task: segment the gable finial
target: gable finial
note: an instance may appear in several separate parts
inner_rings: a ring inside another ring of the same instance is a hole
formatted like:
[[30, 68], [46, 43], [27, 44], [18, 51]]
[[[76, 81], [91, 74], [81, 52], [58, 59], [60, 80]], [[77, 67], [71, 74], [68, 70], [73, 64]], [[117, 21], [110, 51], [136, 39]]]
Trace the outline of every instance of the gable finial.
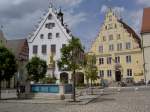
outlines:
[[53, 0], [49, 0], [49, 8], [53, 8], [54, 1]]

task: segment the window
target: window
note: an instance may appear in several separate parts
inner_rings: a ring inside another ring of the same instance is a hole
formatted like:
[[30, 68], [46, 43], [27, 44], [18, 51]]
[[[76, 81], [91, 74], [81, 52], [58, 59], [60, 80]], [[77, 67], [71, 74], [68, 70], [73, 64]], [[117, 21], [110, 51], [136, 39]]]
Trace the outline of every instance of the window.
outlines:
[[103, 41], [106, 41], [106, 37], [104, 35], [103, 37]]
[[56, 45], [52, 44], [54, 45], [51, 45], [51, 53], [54, 54], [56, 53]]
[[120, 63], [120, 57], [118, 56], [119, 57], [115, 57], [115, 63]]
[[60, 33], [56, 33], [56, 38], [59, 38], [60, 37]]
[[48, 19], [51, 20], [52, 18], [52, 14], [49, 14]]
[[107, 26], [105, 26], [106, 31], [107, 30]]
[[131, 44], [132, 43], [128, 42], [126, 44], [126, 49], [130, 49], [131, 48]]
[[38, 52], [38, 47], [39, 46], [35, 45], [33, 47], [33, 54], [37, 54]]
[[55, 27], [55, 23], [47, 23], [45, 26], [46, 28], [51, 29], [54, 27]]
[[118, 43], [120, 44], [117, 44], [117, 50], [120, 51], [122, 50], [122, 43]]
[[111, 77], [112, 75], [112, 71], [111, 70], [107, 70], [107, 77]]
[[117, 24], [115, 24], [115, 28], [117, 28]]
[[52, 33], [48, 33], [48, 39], [52, 39]]
[[40, 37], [42, 40], [44, 38], [44, 34], [41, 34]]
[[108, 27], [108, 29], [112, 29], [113, 28], [112, 24], [109, 24]]
[[104, 64], [104, 58], [99, 58], [99, 62], [100, 66], [102, 64]]
[[46, 52], [47, 50], [47, 46], [46, 45], [42, 45], [42, 53], [44, 54], [48, 53]]
[[132, 76], [132, 69], [127, 69], [127, 76]]
[[119, 33], [117, 36], [117, 40], [121, 39], [121, 37]]
[[107, 64], [111, 64], [112, 60], [112, 57], [107, 57]]
[[113, 40], [113, 35], [109, 35], [109, 40]]
[[114, 49], [114, 45], [112, 44], [110, 45], [109, 46], [109, 51], [113, 51]]
[[99, 46], [99, 52], [102, 53], [103, 51], [103, 46], [101, 46], [103, 45]]
[[100, 70], [99, 75], [101, 76], [99, 77], [104, 77], [104, 70]]
[[131, 56], [126, 56], [126, 63], [131, 63]]
[[109, 21], [112, 21], [112, 16], [109, 16]]

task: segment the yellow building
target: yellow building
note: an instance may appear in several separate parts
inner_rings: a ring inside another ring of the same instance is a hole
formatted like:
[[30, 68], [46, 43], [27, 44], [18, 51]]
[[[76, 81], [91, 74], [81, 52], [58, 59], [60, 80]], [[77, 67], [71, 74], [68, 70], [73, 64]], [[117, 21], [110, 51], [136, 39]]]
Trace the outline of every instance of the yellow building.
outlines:
[[133, 29], [116, 16], [116, 14], [111, 10], [113, 9], [108, 9], [108, 11], [106, 13], [104, 22], [100, 30], [100, 32], [98, 35], [98, 36], [92, 44], [90, 51], [90, 52], [95, 54], [97, 58], [97, 65], [99, 73], [100, 78], [102, 78], [108, 80], [109, 82], [114, 81], [124, 81], [133, 80], [136, 82], [140, 82], [138, 81], [144, 80], [143, 69], [143, 62], [141, 46], [141, 41], [140, 39]]

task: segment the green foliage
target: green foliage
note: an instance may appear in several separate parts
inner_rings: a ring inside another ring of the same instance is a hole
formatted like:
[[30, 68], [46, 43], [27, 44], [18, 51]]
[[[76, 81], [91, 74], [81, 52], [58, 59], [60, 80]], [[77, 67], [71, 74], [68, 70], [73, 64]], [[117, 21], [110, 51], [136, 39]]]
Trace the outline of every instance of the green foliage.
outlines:
[[0, 46], [0, 73], [1, 71], [0, 76], [3, 72], [3, 76], [1, 76], [0, 80], [8, 80], [13, 77], [13, 76], [17, 71], [17, 65], [15, 57], [7, 48]]
[[56, 77], [46, 77], [42, 79], [42, 82], [45, 84], [52, 84], [56, 83], [56, 79], [57, 81]]
[[42, 60], [41, 59], [37, 57], [33, 57], [30, 61], [31, 62], [28, 62], [27, 66], [26, 64], [27, 71], [29, 75], [29, 79], [33, 80], [37, 82], [40, 81], [38, 80], [44, 78], [47, 71], [47, 66], [46, 61]]
[[73, 71], [79, 69], [81, 68], [79, 67], [81, 67], [83, 63], [82, 61], [84, 61], [80, 58], [80, 54], [84, 52], [84, 50], [80, 41], [78, 38], [74, 38], [74, 36], [69, 42], [69, 44], [62, 48], [61, 51], [62, 55], [61, 60], [58, 61], [58, 65], [60, 69], [61, 68], [63, 70], [69, 70]]
[[73, 76], [73, 101], [76, 101], [75, 94], [75, 76], [76, 70], [81, 68], [83, 64], [83, 59], [81, 57], [82, 54], [83, 56], [84, 50], [79, 39], [77, 38], [72, 37], [72, 38], [69, 42], [69, 44], [62, 48], [61, 51], [61, 60], [58, 61], [58, 65], [61, 70], [71, 70], [73, 73], [72, 72]]
[[97, 77], [98, 71], [96, 65], [96, 56], [94, 55], [86, 55], [85, 58], [84, 66], [85, 76], [88, 83], [90, 79], [91, 81], [91, 83], [95, 81], [96, 79], [97, 81], [98, 75]]

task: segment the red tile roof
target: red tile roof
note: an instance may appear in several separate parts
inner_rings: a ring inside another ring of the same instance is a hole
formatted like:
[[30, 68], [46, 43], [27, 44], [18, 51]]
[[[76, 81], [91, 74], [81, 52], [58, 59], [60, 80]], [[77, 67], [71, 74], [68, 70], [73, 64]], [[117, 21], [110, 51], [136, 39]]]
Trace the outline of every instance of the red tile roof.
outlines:
[[144, 8], [143, 17], [142, 26], [141, 33], [150, 33], [150, 8]]
[[121, 20], [118, 20], [123, 26], [127, 31], [129, 34], [132, 34], [133, 38], [137, 41], [140, 47], [141, 47], [141, 39], [140, 38], [136, 33], [131, 27]]

